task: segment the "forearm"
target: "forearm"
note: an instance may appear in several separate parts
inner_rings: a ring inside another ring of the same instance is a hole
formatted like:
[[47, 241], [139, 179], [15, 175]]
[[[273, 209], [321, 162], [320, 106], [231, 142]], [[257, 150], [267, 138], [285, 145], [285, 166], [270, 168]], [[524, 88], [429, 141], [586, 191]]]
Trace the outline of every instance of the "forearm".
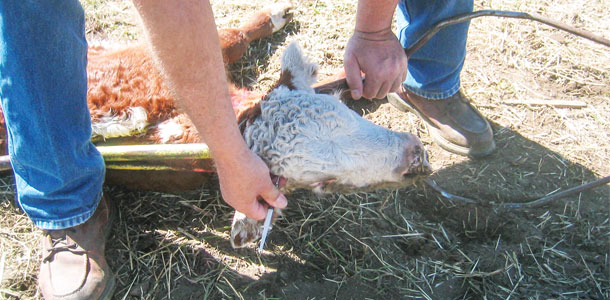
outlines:
[[208, 1], [177, 1], [133, 0], [143, 21], [150, 44], [168, 84], [178, 99], [179, 105], [189, 116], [199, 133], [209, 146], [213, 156], [217, 162], [230, 161], [229, 157], [240, 157], [241, 152], [248, 150], [237, 127], [227, 86], [226, 77], [218, 36], [212, 10]]
[[376, 32], [390, 29], [394, 12], [397, 6], [398, 0], [359, 0], [356, 18], [356, 31], [365, 32]]

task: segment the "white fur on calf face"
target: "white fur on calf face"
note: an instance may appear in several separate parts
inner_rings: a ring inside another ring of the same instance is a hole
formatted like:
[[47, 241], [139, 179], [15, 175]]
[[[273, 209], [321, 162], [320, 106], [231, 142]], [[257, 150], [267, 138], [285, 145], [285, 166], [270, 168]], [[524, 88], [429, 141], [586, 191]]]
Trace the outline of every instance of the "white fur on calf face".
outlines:
[[291, 90], [284, 86], [280, 86], [269, 94], [261, 104], [261, 116], [246, 128], [244, 135], [250, 148], [267, 162], [272, 173], [288, 179], [288, 185], [294, 185], [298, 187], [317, 186], [331, 180], [336, 184], [360, 188], [385, 182], [401, 182], [403, 173], [400, 166], [404, 164], [405, 150], [409, 145], [418, 142], [404, 133], [393, 132], [362, 118], [332, 96], [313, 93], [309, 91]]

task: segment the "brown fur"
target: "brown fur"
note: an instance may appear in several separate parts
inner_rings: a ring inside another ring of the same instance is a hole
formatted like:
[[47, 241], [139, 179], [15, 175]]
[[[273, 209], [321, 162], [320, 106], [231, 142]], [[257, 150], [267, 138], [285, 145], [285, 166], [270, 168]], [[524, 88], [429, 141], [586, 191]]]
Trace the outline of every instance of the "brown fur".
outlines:
[[233, 106], [236, 112], [237, 120], [238, 125], [242, 135], [248, 123], [258, 118], [261, 114], [260, 101], [263, 97], [251, 97], [251, 98], [241, 102], [238, 106]]
[[226, 65], [235, 62], [244, 55], [248, 48], [249, 42], [246, 36], [242, 30], [238, 29], [226, 29], [218, 32], [220, 39], [222, 48], [228, 50], [223, 52], [223, 59]]
[[155, 123], [161, 120], [167, 119], [176, 115], [176, 105], [173, 96], [163, 81], [163, 77], [156, 67], [152, 57], [145, 45], [141, 44], [113, 51], [104, 50], [97, 48], [91, 49], [88, 53], [88, 65], [87, 69], [88, 79], [88, 95], [87, 100], [92, 119], [94, 120], [112, 111], [113, 114], [122, 114], [130, 107], [142, 106], [146, 110], [149, 123]]

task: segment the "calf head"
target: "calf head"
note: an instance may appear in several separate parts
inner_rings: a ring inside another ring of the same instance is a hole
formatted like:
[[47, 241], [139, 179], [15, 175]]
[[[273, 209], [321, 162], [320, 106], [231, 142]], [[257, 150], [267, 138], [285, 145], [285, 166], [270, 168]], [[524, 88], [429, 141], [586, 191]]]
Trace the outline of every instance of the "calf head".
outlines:
[[[322, 94], [316, 94], [310, 86], [314, 83], [317, 66], [304, 57], [298, 45], [293, 42], [285, 51], [282, 61], [282, 73], [278, 82], [262, 101], [238, 117], [244, 138], [250, 149], [260, 156], [270, 168], [271, 173], [285, 179], [284, 192], [296, 188], [307, 188], [319, 193], [328, 192], [349, 192], [407, 185], [418, 175], [426, 174], [431, 171], [423, 145], [416, 136], [408, 133], [395, 132], [375, 124], [361, 117], [338, 100], [337, 96]], [[233, 247], [242, 247], [260, 237], [260, 222], [249, 219], [240, 213], [236, 213], [233, 222], [231, 240]]]

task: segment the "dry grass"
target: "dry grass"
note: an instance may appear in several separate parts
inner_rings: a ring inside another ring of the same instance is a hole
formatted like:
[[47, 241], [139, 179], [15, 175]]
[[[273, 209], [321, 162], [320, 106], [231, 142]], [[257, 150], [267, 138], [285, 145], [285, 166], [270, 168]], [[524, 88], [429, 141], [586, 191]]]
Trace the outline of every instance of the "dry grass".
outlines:
[[[519, 202], [610, 174], [610, 50], [532, 22], [485, 18], [472, 22], [469, 38], [467, 59], [462, 78], [463, 88], [493, 123], [499, 151], [488, 159], [474, 161], [443, 152], [429, 140], [422, 122], [412, 115], [400, 113], [385, 104], [366, 117], [392, 129], [416, 132], [427, 145], [436, 172], [432, 177], [448, 191], [478, 199], [489, 205], [471, 205], [447, 201], [425, 186], [395, 190], [319, 197], [305, 191], [290, 195], [290, 207], [270, 235], [268, 251], [258, 256], [252, 249], [232, 250], [227, 239], [232, 210], [221, 201], [215, 180], [200, 189], [176, 195], [108, 188], [107, 192], [119, 206], [120, 215], [106, 253], [120, 282], [115, 299], [556, 299], [610, 299], [610, 241], [610, 190], [607, 186], [570, 197], [543, 208], [522, 211], [497, 208], [494, 203]], [[265, 91], [279, 75], [279, 61], [283, 47], [295, 39], [320, 63], [320, 78], [340, 71], [344, 47], [353, 26], [354, 1], [301, 1], [295, 9], [295, 19], [281, 33], [254, 43], [245, 58], [229, 68], [240, 84]], [[0, 177], [2, 228], [0, 232], [0, 299], [38, 299], [35, 282], [38, 264], [38, 232], [15, 207], [11, 176]], [[477, 1], [477, 7], [533, 12], [610, 37], [609, 8], [604, 1], [549, 1]], [[128, 1], [84, 1], [89, 17], [87, 31], [92, 40], [131, 41], [140, 34]], [[256, 9], [263, 7], [267, 1], [213, 1], [219, 27], [234, 26]], [[557, 99], [586, 101], [587, 107], [576, 109], [508, 104], [509, 100], [540, 101]]]

